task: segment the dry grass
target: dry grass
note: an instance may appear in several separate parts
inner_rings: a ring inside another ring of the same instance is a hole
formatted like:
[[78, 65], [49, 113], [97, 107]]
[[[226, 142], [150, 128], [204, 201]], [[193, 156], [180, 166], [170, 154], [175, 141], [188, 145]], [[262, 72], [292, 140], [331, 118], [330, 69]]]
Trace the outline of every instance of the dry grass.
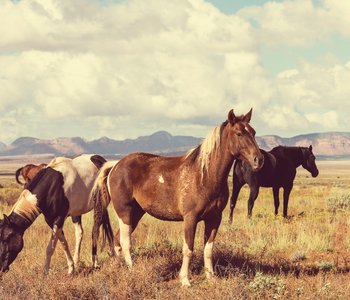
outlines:
[[[67, 264], [60, 245], [52, 259], [50, 273], [47, 277], [42, 274], [45, 258], [45, 249], [51, 233], [42, 216], [39, 217], [24, 235], [25, 247], [11, 266], [9, 271], [0, 278], [0, 299], [275, 299], [350, 299], [350, 283], [349, 278], [350, 262], [349, 253], [350, 245], [349, 228], [350, 220], [348, 211], [328, 208], [324, 200], [333, 192], [350, 189], [350, 162], [338, 163], [318, 162], [320, 173], [319, 178], [313, 178], [303, 170], [299, 170], [290, 199], [289, 208], [290, 218], [286, 219], [279, 215], [275, 218], [271, 189], [262, 188], [253, 210], [253, 215], [250, 220], [246, 218], [249, 188], [242, 189], [234, 214], [233, 225], [228, 225], [228, 206], [224, 212], [224, 216], [216, 241], [214, 252], [215, 278], [211, 281], [206, 281], [203, 266], [203, 224], [199, 224], [197, 231], [194, 256], [191, 263], [191, 288], [181, 288], [177, 277], [182, 261], [182, 223], [163, 222], [146, 215], [132, 236], [134, 269], [130, 272], [122, 259], [110, 259], [106, 253], [99, 253], [100, 269], [92, 270], [90, 261], [91, 253], [91, 239], [92, 213], [83, 216], [84, 236], [81, 259], [74, 276], [67, 275]], [[74, 230], [71, 221], [67, 220], [64, 231], [72, 251], [74, 243]], [[18, 196], [22, 188], [10, 179], [0, 183]], [[117, 229], [117, 219], [114, 211], [110, 207], [110, 214], [113, 228]], [[9, 213], [11, 205], [2, 202], [0, 206], [1, 212]], [[0, 189], [0, 198], [3, 194], [5, 189]]]

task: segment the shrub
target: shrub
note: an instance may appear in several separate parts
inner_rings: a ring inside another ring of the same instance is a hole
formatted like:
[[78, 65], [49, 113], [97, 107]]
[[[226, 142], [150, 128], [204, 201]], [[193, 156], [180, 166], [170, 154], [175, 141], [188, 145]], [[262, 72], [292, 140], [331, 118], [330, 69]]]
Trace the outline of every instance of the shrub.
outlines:
[[327, 271], [328, 271], [335, 267], [335, 265], [333, 263], [329, 262], [325, 262], [321, 261], [323, 262], [317, 264], [317, 266], [321, 268], [322, 270]]
[[285, 290], [285, 285], [282, 280], [277, 280], [276, 277], [268, 276], [264, 276], [262, 272], [257, 272], [256, 274], [253, 282], [250, 282], [250, 286], [253, 290], [257, 297], [258, 296], [262, 296], [266, 298], [266, 296], [270, 294], [272, 298], [276, 299], [280, 297], [283, 293], [284, 288]]
[[16, 188], [4, 188], [0, 190], [0, 203], [5, 204], [9, 205], [7, 206], [12, 206], [18, 199], [21, 192], [21, 190]]
[[327, 206], [334, 210], [338, 209], [349, 210], [350, 208], [350, 191], [344, 190], [346, 191], [340, 191], [336, 193], [334, 193], [326, 197], [325, 202]]
[[290, 256], [290, 260], [294, 262], [295, 261], [301, 260], [305, 260], [306, 259], [306, 255], [305, 255], [304, 251], [296, 251]]

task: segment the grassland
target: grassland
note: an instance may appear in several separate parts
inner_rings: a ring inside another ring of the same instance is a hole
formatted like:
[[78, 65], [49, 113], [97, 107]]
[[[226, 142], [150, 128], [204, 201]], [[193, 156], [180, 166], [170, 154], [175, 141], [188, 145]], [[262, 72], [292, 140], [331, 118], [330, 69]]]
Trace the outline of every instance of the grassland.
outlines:
[[[191, 264], [191, 288], [181, 288], [177, 277], [182, 261], [182, 244], [183, 238], [182, 223], [163, 222], [148, 216], [144, 217], [132, 237], [134, 269], [130, 272], [122, 259], [113, 259], [108, 256], [106, 251], [99, 253], [100, 269], [91, 270], [91, 242], [92, 212], [83, 216], [85, 235], [83, 242], [81, 260], [73, 276], [67, 275], [67, 264], [60, 244], [52, 258], [50, 274], [46, 276], [42, 273], [45, 259], [45, 251], [50, 235], [50, 229], [45, 223], [43, 216], [39, 217], [24, 234], [24, 248], [10, 268], [9, 272], [0, 277], [0, 299], [277, 299], [350, 299], [350, 260], [349, 211], [345, 209], [333, 209], [326, 205], [326, 199], [329, 194], [350, 190], [350, 161], [317, 162], [320, 172], [318, 178], [312, 178], [308, 171], [299, 169], [290, 198], [289, 211], [290, 218], [286, 219], [279, 215], [275, 218], [271, 189], [262, 188], [253, 210], [253, 218], [247, 219], [247, 200], [249, 193], [249, 187], [242, 188], [235, 211], [232, 226], [228, 222], [228, 205], [225, 211], [214, 249], [215, 278], [211, 281], [206, 281], [203, 266], [203, 223], [198, 224], [194, 255]], [[0, 213], [9, 213], [13, 202], [17, 199], [22, 187], [17, 184], [13, 177], [0, 177]], [[72, 252], [74, 243], [74, 230], [71, 220], [67, 219], [64, 230]], [[7, 166], [0, 164], [0, 172], [13, 172], [18, 165]], [[110, 214], [113, 228], [118, 229], [115, 211], [110, 207]]]

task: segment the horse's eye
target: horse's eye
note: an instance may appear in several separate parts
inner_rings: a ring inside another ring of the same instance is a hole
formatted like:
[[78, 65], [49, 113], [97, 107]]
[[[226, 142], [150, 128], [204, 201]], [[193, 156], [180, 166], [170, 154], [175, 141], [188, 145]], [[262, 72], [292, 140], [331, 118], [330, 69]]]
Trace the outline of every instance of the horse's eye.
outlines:
[[237, 134], [240, 138], [242, 135], [241, 133], [237, 133]]

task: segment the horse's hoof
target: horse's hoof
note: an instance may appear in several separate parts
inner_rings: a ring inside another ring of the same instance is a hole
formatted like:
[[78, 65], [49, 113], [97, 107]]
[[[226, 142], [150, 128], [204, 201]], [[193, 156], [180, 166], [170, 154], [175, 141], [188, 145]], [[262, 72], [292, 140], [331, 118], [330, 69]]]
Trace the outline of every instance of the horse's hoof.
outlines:
[[182, 285], [182, 287], [190, 287], [191, 285], [187, 277], [185, 279], [184, 277], [181, 281]]

